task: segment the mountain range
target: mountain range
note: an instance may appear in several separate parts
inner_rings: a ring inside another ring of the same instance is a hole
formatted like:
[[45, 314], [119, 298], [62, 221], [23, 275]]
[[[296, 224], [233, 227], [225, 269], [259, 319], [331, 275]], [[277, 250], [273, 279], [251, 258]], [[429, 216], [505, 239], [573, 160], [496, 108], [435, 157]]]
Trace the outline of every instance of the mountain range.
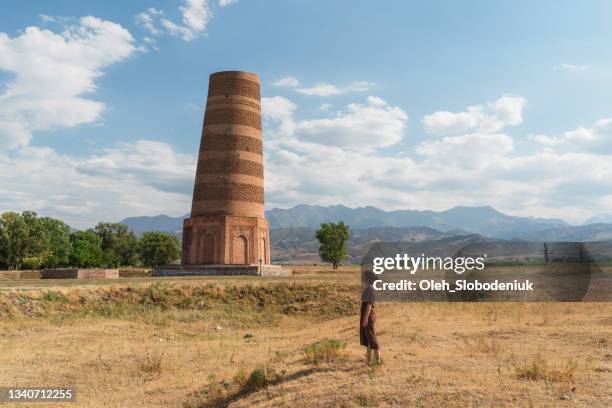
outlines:
[[537, 232], [556, 227], [563, 227], [570, 226], [564, 220], [509, 216], [502, 213], [489, 206], [479, 207], [454, 207], [448, 210], [439, 212], [428, 210], [399, 210], [387, 212], [371, 206], [355, 208], [338, 205], [328, 207], [307, 205], [299, 205], [289, 209], [273, 209], [265, 213], [271, 228], [303, 227], [316, 228], [323, 222], [342, 220], [353, 229], [361, 229], [383, 227], [418, 227], [425, 226], [442, 232], [457, 231], [480, 234], [485, 236], [499, 238], [515, 238], [524, 234]]
[[[427, 227], [443, 232], [475, 233], [489, 237], [508, 239], [517, 238], [555, 228], [573, 228], [561, 219], [508, 216], [489, 206], [481, 207], [454, 207], [448, 210], [439, 212], [427, 210], [400, 210], [387, 212], [371, 206], [354, 208], [338, 205], [328, 207], [302, 204], [289, 209], [273, 209], [265, 212], [271, 229], [290, 228], [306, 228], [317, 229], [322, 222], [336, 222], [342, 220], [353, 229], [363, 229], [387, 227]], [[180, 232], [182, 228], [182, 220], [190, 215], [175, 218], [162, 215], [153, 217], [130, 217], [119, 222], [129, 226], [137, 235], [147, 231], [156, 230], [170, 232]]]
[[[612, 240], [612, 224], [601, 223], [578, 226], [572, 226], [560, 219], [509, 216], [489, 207], [455, 207], [442, 212], [430, 211], [404, 210], [387, 212], [374, 207], [350, 208], [342, 205], [328, 206], [299, 205], [289, 209], [273, 209], [265, 212], [270, 225], [271, 254], [274, 262], [293, 263], [310, 263], [319, 262], [318, 243], [315, 237], [315, 231], [322, 222], [336, 222], [341, 220], [348, 224], [351, 230], [351, 236], [348, 245], [349, 262], [357, 263], [375, 241], [402, 241], [411, 243], [415, 250], [430, 254], [440, 251], [447, 251], [476, 243], [484, 248], [504, 248], [504, 253], [526, 253], [523, 247], [526, 242], [581, 241]], [[172, 233], [180, 238], [182, 231], [182, 222], [188, 215], [174, 218], [164, 215], [152, 217], [131, 217], [120, 221], [139, 235], [147, 231], [160, 231]]]

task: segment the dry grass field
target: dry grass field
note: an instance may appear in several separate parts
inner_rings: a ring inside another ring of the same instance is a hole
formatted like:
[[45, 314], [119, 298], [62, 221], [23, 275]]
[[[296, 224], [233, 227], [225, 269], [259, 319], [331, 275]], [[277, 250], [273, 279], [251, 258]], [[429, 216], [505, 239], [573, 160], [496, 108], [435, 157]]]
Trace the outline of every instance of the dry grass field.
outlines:
[[[604, 407], [612, 405], [612, 303], [387, 303], [378, 305], [378, 327], [384, 363], [377, 367], [366, 366], [358, 337], [359, 270], [346, 268], [337, 273], [315, 267], [301, 269], [295, 277], [280, 279], [243, 278], [121, 279], [112, 282], [36, 281], [0, 281], [0, 386], [71, 386], [77, 389], [77, 403], [64, 406], [93, 407], [334, 406], [461, 407], [479, 406]], [[36, 407], [64, 405], [35, 403]]]

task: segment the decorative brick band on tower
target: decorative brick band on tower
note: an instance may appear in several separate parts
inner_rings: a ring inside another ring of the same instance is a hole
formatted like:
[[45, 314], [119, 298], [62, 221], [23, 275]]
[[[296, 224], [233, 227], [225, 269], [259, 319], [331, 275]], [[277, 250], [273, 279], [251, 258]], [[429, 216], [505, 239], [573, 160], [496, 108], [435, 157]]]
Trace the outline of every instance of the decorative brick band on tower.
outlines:
[[256, 74], [238, 71], [227, 71], [211, 74], [210, 79], [193, 196], [191, 218], [184, 220], [182, 265], [230, 264], [269, 264], [269, 227], [264, 215], [264, 173], [262, 128], [259, 79]]

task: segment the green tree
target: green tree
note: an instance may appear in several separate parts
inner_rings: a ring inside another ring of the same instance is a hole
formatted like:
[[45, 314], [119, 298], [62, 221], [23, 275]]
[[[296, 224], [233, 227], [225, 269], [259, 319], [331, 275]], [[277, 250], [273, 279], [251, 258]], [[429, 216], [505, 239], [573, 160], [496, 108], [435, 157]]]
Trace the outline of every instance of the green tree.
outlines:
[[41, 267], [52, 268], [68, 266], [69, 262], [69, 258], [72, 251], [70, 236], [70, 227], [62, 221], [47, 217], [37, 218], [36, 227], [37, 240], [41, 243], [38, 247], [39, 251], [37, 254], [41, 259]]
[[2, 234], [3, 248], [1, 252], [5, 255], [3, 262], [8, 269], [20, 269], [24, 260], [28, 255], [28, 251], [30, 243], [29, 226], [23, 216], [14, 212], [5, 212], [0, 217], [0, 228], [3, 232]]
[[70, 256], [70, 264], [74, 266], [83, 268], [92, 267], [100, 267], [104, 261], [102, 247], [101, 249], [102, 240], [92, 228], [85, 231], [78, 231], [71, 234], [70, 238], [72, 249]]
[[169, 234], [161, 232], [145, 232], [142, 237], [139, 244], [140, 254], [140, 259], [145, 266], [154, 267], [167, 264], [180, 258], [180, 245], [177, 238]]
[[135, 265], [138, 263], [138, 240], [134, 233], [128, 229], [126, 225], [115, 223], [99, 223], [95, 228], [96, 234], [102, 239], [101, 247], [103, 252], [104, 262], [107, 266], [111, 267]]
[[320, 256], [323, 261], [332, 263], [333, 269], [337, 269], [339, 264], [347, 257], [347, 250], [346, 243], [349, 238], [349, 228], [342, 220], [338, 223], [322, 223], [316, 233], [316, 237], [320, 243], [319, 252]]
[[44, 226], [40, 221], [35, 212], [29, 211], [23, 211], [21, 216], [27, 228], [26, 249], [26, 257], [34, 257], [41, 258], [41, 254], [45, 251]]
[[21, 214], [6, 212], [0, 216], [0, 264], [11, 269], [19, 269], [23, 268], [36, 269], [43, 267], [52, 267], [67, 266], [70, 252], [69, 227], [62, 221], [47, 217], [39, 218], [35, 212], [26, 211]]

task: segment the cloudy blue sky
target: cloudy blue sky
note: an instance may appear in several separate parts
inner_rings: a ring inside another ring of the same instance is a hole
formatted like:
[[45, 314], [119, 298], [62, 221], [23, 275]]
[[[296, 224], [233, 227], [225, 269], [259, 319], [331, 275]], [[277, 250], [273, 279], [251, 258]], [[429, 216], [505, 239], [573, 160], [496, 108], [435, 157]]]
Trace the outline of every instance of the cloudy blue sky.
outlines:
[[573, 224], [612, 213], [612, 1], [397, 1], [235, 0], [55, 1], [14, 0], [0, 3], [0, 211], [29, 209], [65, 220], [76, 228], [135, 215], [181, 215], [188, 212], [209, 73], [230, 68], [256, 72], [261, 76], [265, 128], [267, 208], [289, 207], [299, 203], [358, 206], [372, 205], [385, 209], [445, 209], [457, 205], [490, 205], [509, 214], [564, 218]]

